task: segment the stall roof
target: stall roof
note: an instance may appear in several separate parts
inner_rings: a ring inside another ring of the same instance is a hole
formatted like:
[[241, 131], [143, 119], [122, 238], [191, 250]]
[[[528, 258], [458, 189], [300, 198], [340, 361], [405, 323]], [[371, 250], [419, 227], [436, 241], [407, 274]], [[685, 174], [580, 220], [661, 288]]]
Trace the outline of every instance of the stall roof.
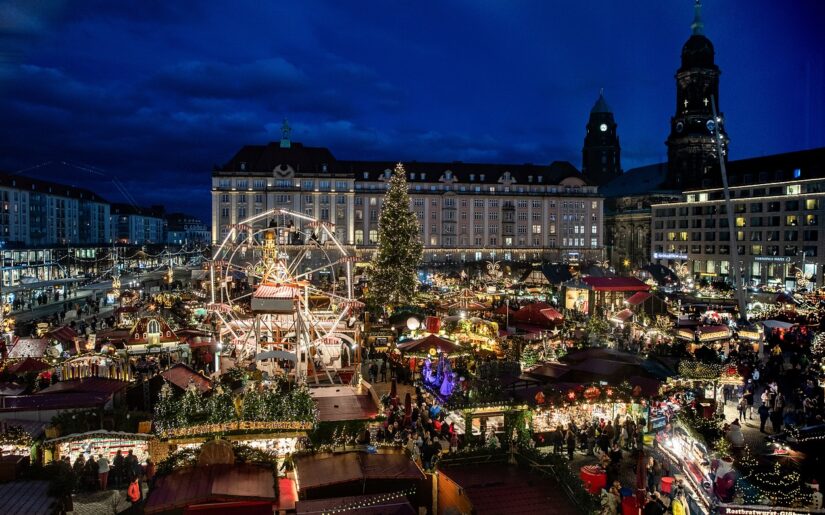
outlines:
[[652, 297], [652, 294], [648, 292], [644, 292], [640, 291], [630, 296], [625, 302], [630, 305], [636, 306], [642, 303], [648, 299]]
[[563, 316], [554, 308], [543, 302], [537, 302], [524, 306], [511, 316], [511, 319], [516, 322], [525, 324], [550, 327], [554, 326], [562, 322]]
[[47, 338], [55, 339], [59, 341], [64, 344], [70, 344], [74, 343], [74, 338], [78, 336], [77, 332], [67, 325], [52, 330], [46, 333]]
[[20, 395], [25, 391], [27, 387], [23, 385], [13, 382], [0, 382], [0, 396], [7, 396]]
[[49, 495], [50, 481], [18, 481], [0, 484], [0, 513], [7, 515], [50, 515], [57, 512], [58, 499]]
[[179, 363], [161, 373], [163, 378], [183, 390], [187, 389], [190, 383], [194, 385], [201, 394], [209, 391], [213, 388], [211, 381], [202, 375], [197, 373], [185, 364]]
[[425, 478], [423, 472], [403, 453], [381, 454], [370, 454], [358, 452], [352, 452], [343, 454], [329, 455], [318, 455], [302, 457], [295, 460], [296, 475], [298, 479], [298, 486], [303, 491], [316, 488], [359, 481], [392, 479], [417, 481]]
[[651, 287], [639, 279], [632, 277], [597, 277], [589, 276], [582, 278], [582, 281], [596, 291], [631, 291], [635, 292], [642, 291], [648, 291]]
[[271, 501], [274, 505], [277, 500], [274, 485], [272, 470], [267, 468], [244, 464], [242, 465], [216, 465], [186, 468], [158, 478], [154, 487], [150, 492], [144, 507], [144, 513], [150, 514], [182, 508], [197, 504], [228, 502], [243, 500]]
[[10, 365], [6, 369], [6, 371], [14, 375], [32, 372], [39, 372], [53, 367], [49, 364], [41, 359], [30, 357], [26, 357], [25, 359]]
[[378, 413], [378, 409], [369, 393], [357, 387], [345, 386], [337, 386], [333, 387], [314, 388], [310, 391], [318, 409], [318, 418], [320, 422], [373, 419]]
[[377, 494], [373, 495], [363, 495], [325, 499], [299, 501], [296, 505], [297, 514], [302, 515], [336, 513], [344, 514], [387, 515], [413, 515], [417, 512], [405, 497], [384, 500], [388, 494]]
[[438, 336], [433, 333], [423, 338], [411, 341], [401, 343], [396, 347], [403, 352], [428, 352], [429, 348], [434, 348], [443, 352], [450, 353], [459, 352], [463, 349], [458, 343]]
[[626, 322], [633, 317], [634, 313], [629, 309], [625, 308], [617, 313], [611, 318], [618, 320], [622, 322]]
[[38, 358], [44, 356], [45, 352], [49, 345], [49, 340], [45, 338], [19, 338], [11, 348], [8, 358], [22, 358], [31, 357]]
[[542, 514], [552, 513], [560, 515], [579, 513], [555, 480], [530, 473], [516, 466], [503, 466], [499, 464], [476, 464], [471, 466], [444, 467], [440, 472], [461, 487], [473, 505], [473, 513], [480, 515], [509, 513], [530, 514]]
[[772, 330], [777, 329], [788, 329], [797, 324], [794, 324], [777, 320], [768, 320], [760, 322], [763, 326], [767, 328]]

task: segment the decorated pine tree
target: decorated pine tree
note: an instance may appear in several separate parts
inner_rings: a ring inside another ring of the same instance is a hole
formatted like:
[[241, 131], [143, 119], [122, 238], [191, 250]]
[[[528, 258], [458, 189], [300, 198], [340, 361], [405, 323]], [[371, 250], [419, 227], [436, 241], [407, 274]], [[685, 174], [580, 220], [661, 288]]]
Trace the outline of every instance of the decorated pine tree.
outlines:
[[235, 408], [231, 394], [225, 390], [219, 384], [207, 402], [207, 418], [210, 423], [218, 423], [232, 421], [235, 417]]
[[173, 396], [173, 393], [168, 382], [164, 382], [160, 391], [158, 400], [155, 404], [154, 409], [154, 426], [156, 431], [161, 433], [174, 428], [177, 424], [177, 404]]
[[251, 421], [262, 420], [266, 420], [266, 408], [264, 396], [258, 392], [256, 388], [251, 388], [246, 391], [243, 397], [242, 410], [241, 408], [243, 420]]
[[407, 190], [406, 174], [403, 165], [399, 163], [396, 167], [389, 184], [380, 213], [378, 232], [378, 247], [373, 257], [372, 264], [369, 274], [369, 296], [376, 305], [387, 306], [396, 306], [410, 301], [414, 295], [418, 283], [417, 270], [423, 256], [423, 246], [421, 241], [418, 220], [410, 208], [410, 201]]
[[178, 425], [182, 427], [194, 425], [202, 422], [206, 417], [206, 404], [201, 394], [193, 384], [190, 383], [177, 406], [178, 411], [177, 416]]

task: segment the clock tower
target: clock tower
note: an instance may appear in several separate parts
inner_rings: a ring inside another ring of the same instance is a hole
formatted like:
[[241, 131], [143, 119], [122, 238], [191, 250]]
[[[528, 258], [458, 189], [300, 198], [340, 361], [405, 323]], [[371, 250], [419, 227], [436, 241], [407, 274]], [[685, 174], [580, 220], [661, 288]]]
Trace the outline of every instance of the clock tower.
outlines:
[[720, 71], [714, 60], [714, 48], [711, 42], [704, 34], [704, 27], [701, 17], [701, 0], [696, 0], [694, 21], [691, 26], [692, 34], [682, 48], [681, 65], [676, 74], [676, 113], [671, 119], [670, 134], [666, 143], [668, 150], [668, 169], [667, 186], [680, 190], [710, 186], [719, 179], [719, 165], [716, 142], [716, 130], [721, 132], [723, 157], [727, 160], [728, 137], [725, 130], [724, 115], [719, 111], [714, 119], [712, 101], [716, 100], [716, 109], [719, 110], [719, 81]]
[[612, 112], [605, 99], [602, 91], [594, 106], [591, 110], [589, 120], [586, 126], [586, 134], [583, 147], [582, 173], [589, 180], [598, 185], [603, 185], [621, 174], [620, 151], [619, 139], [616, 130], [617, 126]]

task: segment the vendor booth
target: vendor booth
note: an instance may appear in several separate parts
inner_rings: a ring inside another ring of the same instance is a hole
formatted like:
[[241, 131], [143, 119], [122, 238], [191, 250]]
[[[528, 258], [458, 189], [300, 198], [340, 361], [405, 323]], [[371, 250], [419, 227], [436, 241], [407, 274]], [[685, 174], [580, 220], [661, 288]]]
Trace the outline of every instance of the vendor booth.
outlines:
[[43, 444], [52, 451], [52, 459], [56, 461], [68, 456], [72, 464], [82, 454], [85, 460], [92, 456], [104, 455], [111, 463], [119, 450], [124, 456], [130, 451], [135, 455], [140, 463], [144, 462], [149, 455], [149, 443], [153, 436], [148, 434], [138, 434], [98, 430], [85, 433], [68, 435], [63, 437], [46, 440]]
[[706, 447], [698, 436], [693, 434], [682, 423], [675, 423], [670, 431], [663, 431], [656, 436], [657, 444], [654, 452], [666, 463], [669, 469], [680, 471], [674, 477], [662, 477], [660, 488], [666, 494], [670, 494], [673, 487], [674, 480], [680, 480], [684, 486], [689, 507], [691, 513], [697, 513], [706, 514], [710, 513], [714, 497], [711, 476], [711, 458]]

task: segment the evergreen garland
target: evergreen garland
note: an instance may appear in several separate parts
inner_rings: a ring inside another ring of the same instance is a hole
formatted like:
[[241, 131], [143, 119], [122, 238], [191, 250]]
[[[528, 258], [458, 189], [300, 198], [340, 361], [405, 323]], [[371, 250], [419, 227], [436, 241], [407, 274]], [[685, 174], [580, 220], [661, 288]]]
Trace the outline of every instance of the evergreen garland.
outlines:
[[409, 302], [413, 298], [418, 284], [417, 271], [423, 255], [423, 247], [420, 237], [419, 223], [415, 214], [411, 210], [404, 167], [399, 163], [391, 177], [381, 210], [378, 228], [378, 247], [374, 255], [369, 273], [368, 294], [374, 304], [382, 306], [395, 306]]
[[185, 426], [200, 423], [206, 419], [206, 404], [201, 394], [194, 385], [190, 385], [184, 393], [180, 402], [177, 407], [177, 421], [179, 426]]

